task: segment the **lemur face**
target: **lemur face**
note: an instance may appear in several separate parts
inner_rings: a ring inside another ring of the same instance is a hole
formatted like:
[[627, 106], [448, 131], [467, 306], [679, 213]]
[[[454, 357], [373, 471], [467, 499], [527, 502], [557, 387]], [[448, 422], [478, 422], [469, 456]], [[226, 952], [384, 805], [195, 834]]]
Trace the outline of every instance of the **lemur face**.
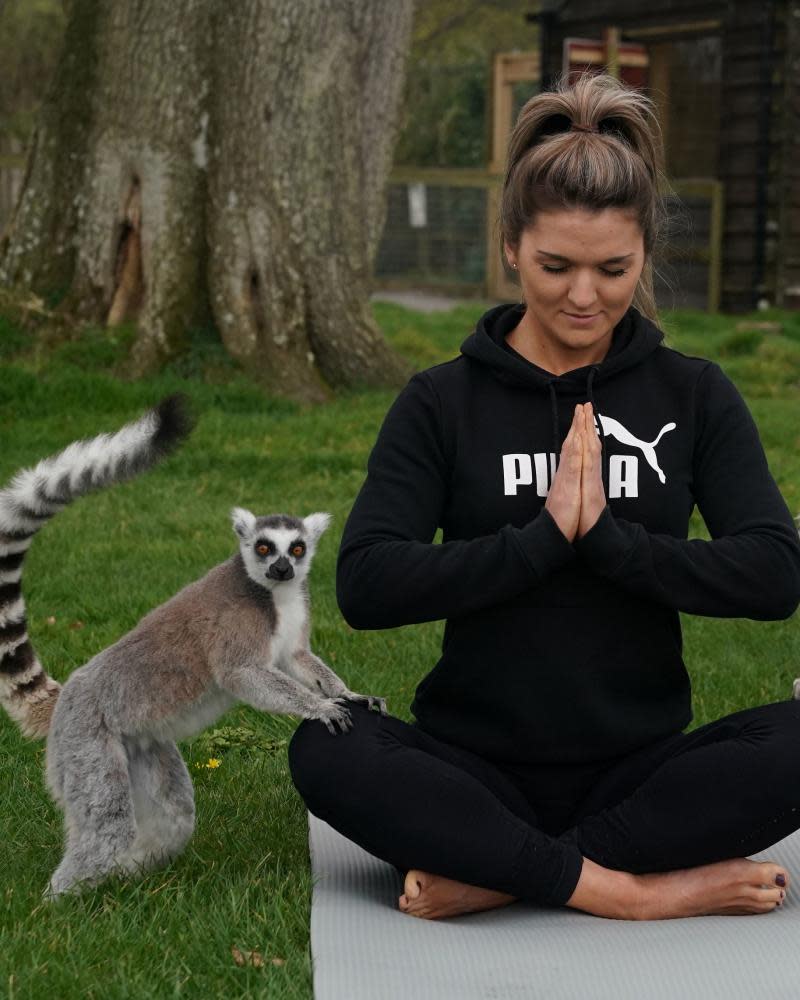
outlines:
[[316, 513], [302, 519], [284, 515], [270, 515], [256, 518], [251, 512], [236, 507], [231, 514], [234, 529], [240, 540], [240, 549], [248, 575], [255, 582], [269, 590], [293, 580], [300, 581], [307, 575], [317, 542], [330, 520], [330, 514]]

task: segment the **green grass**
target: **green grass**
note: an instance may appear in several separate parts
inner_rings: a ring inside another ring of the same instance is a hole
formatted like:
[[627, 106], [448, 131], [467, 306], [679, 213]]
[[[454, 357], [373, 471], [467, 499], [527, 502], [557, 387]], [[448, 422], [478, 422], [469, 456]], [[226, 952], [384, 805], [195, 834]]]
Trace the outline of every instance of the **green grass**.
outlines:
[[[321, 542], [312, 574], [313, 646], [355, 690], [384, 695], [391, 713], [407, 720], [415, 686], [437, 660], [442, 623], [357, 634], [342, 621], [334, 598], [334, 565], [342, 527], [364, 474], [366, 459], [393, 392], [346, 393], [324, 407], [306, 408], [264, 396], [229, 363], [211, 334], [193, 336], [192, 351], [156, 379], [122, 382], [114, 374], [130, 343], [130, 332], [89, 331], [85, 337], [50, 343], [23, 333], [0, 320], [0, 480], [72, 440], [118, 426], [170, 390], [189, 392], [201, 420], [189, 444], [146, 478], [84, 500], [60, 515], [37, 540], [27, 560], [25, 579], [31, 630], [41, 659], [59, 679], [131, 627], [142, 614], [235, 550], [227, 511], [236, 503], [260, 512], [331, 510], [335, 519]], [[115, 880], [81, 897], [45, 907], [39, 895], [60, 857], [62, 821], [43, 790], [41, 745], [23, 740], [9, 722], [0, 724], [0, 995], [17, 998], [311, 997], [311, 967], [308, 936], [311, 888], [305, 806], [290, 781], [285, 750], [298, 719], [263, 715], [242, 706], [217, 724], [246, 731], [181, 745], [195, 780], [198, 813], [196, 834], [180, 860], [139, 882]], [[670, 345], [687, 353], [718, 359], [745, 395], [758, 423], [773, 472], [793, 512], [800, 510], [800, 314], [760, 313], [752, 320], [782, 322], [781, 333], [735, 329], [744, 319], [683, 312], [663, 317]], [[695, 727], [740, 708], [788, 697], [793, 677], [800, 674], [800, 630], [797, 616], [786, 623], [684, 617], [685, 657], [694, 684]], [[374, 314], [390, 339], [419, 368], [453, 357], [483, 308], [479, 303], [428, 316], [377, 303]], [[263, 954], [264, 968], [236, 966], [230, 947]], [[217, 769], [202, 767], [211, 755], [223, 761]], [[707, 538], [697, 517], [692, 533]]]

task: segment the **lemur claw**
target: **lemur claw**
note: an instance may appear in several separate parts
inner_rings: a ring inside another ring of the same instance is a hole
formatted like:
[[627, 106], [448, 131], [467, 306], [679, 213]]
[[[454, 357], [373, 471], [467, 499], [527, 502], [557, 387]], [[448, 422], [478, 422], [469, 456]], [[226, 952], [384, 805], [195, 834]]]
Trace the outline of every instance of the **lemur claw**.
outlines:
[[[335, 717], [335, 721], [339, 723], [341, 733], [348, 733], [353, 725], [351, 718], [349, 716], [339, 716]], [[325, 719], [324, 722], [329, 732], [333, 735], [338, 735], [339, 733], [335, 727], [333, 719]]]
[[386, 706], [386, 699], [378, 696], [364, 695], [353, 692], [349, 692], [345, 697], [352, 701], [361, 702], [366, 702], [368, 709], [378, 708], [383, 716], [389, 715]]

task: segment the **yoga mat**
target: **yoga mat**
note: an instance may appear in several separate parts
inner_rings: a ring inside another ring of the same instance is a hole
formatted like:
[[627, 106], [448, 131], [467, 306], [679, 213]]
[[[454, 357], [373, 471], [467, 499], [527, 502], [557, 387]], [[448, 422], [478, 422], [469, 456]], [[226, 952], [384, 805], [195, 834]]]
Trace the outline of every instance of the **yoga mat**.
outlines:
[[800, 999], [800, 831], [751, 858], [784, 864], [793, 883], [782, 907], [763, 915], [709, 916], [638, 922], [603, 918], [567, 908], [551, 909], [520, 901], [495, 910], [436, 920], [417, 919], [396, 908], [404, 883], [394, 867], [372, 855], [309, 812], [309, 842], [314, 882], [311, 915], [311, 946], [315, 1000], [573, 1000], [752, 1000], [756, 997], [784, 1000]]

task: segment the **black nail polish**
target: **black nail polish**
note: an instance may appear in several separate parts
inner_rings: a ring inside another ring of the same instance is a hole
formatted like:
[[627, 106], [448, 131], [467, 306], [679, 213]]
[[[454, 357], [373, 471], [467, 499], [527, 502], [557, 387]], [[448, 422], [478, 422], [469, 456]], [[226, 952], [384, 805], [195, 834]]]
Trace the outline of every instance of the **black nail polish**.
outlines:
[[780, 872], [775, 879], [776, 884], [782, 887], [786, 885], [785, 876]]

